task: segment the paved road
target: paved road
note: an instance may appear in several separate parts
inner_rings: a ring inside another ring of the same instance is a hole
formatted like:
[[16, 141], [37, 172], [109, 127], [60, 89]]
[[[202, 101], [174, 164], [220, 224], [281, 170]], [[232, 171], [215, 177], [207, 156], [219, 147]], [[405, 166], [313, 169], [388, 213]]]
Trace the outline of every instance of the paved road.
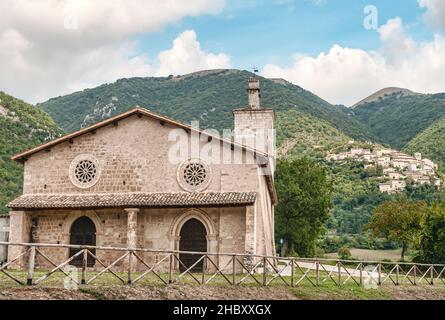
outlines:
[[[320, 268], [319, 269], [322, 276], [325, 276], [332, 271], [332, 276], [338, 275], [338, 267], [336, 266], [324, 264], [320, 264]], [[297, 264], [305, 273], [307, 269], [316, 270], [316, 266], [315, 262], [302, 262], [298, 261]], [[343, 265], [341, 268], [341, 275], [351, 275], [355, 277], [359, 277], [359, 270], [349, 268], [345, 268]], [[376, 279], [378, 278], [378, 272], [372, 272], [376, 266], [374, 266], [370, 269], [364, 269], [368, 271], [363, 273], [363, 277], [372, 277]], [[291, 276], [291, 267], [289, 266], [282, 271], [284, 272], [280, 273], [284, 276]], [[277, 269], [280, 271], [284, 266], [281, 266]], [[382, 277], [387, 276], [384, 274], [382, 274]]]

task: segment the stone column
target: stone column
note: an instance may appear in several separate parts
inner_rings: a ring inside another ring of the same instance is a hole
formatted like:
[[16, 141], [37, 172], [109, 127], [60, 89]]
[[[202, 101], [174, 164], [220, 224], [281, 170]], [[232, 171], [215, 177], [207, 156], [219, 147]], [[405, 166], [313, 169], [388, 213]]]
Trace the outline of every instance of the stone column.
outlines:
[[137, 228], [138, 230], [137, 219], [138, 214], [140, 211], [140, 209], [134, 208], [124, 209], [127, 213], [127, 247], [133, 249], [137, 247]]
[[[10, 211], [10, 225], [9, 242], [14, 243], [29, 243], [30, 231], [30, 218], [25, 211]], [[19, 246], [9, 246], [8, 251], [8, 261], [11, 261], [25, 251], [27, 248]], [[8, 267], [14, 269], [24, 269], [26, 262], [25, 256], [17, 260]]]
[[[251, 205], [253, 206], [247, 206], [246, 209], [246, 219], [245, 242], [245, 254], [255, 254], [256, 240], [256, 220], [255, 216], [256, 214], [256, 210], [255, 205]], [[254, 261], [253, 259], [249, 259], [246, 257], [245, 261], [244, 261], [246, 265], [251, 265], [255, 262]]]

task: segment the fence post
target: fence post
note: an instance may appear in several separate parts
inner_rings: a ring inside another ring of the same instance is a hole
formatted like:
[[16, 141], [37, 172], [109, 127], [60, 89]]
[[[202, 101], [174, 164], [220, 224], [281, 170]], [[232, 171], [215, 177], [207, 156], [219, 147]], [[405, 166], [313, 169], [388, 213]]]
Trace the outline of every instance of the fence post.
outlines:
[[173, 254], [175, 253], [171, 253], [169, 257], [169, 281], [168, 281], [170, 285], [172, 282], [172, 276], [173, 260]]
[[295, 287], [294, 271], [295, 265], [295, 261], [292, 257], [291, 262], [291, 287]]
[[133, 251], [129, 251], [128, 260], [128, 277], [127, 284], [129, 284], [129, 286], [132, 282], [132, 259]]
[[28, 264], [28, 270], [27, 285], [32, 285], [33, 283], [33, 276], [35, 264], [36, 249], [35, 246], [31, 246], [30, 248], [30, 252]]
[[415, 285], [417, 284], [416, 280], [417, 270], [417, 266], [415, 263], [413, 267], [414, 273], [414, 277], [413, 284]]
[[430, 271], [430, 276], [431, 280], [430, 283], [432, 285], [434, 285], [434, 266], [431, 266]]
[[87, 263], [88, 253], [88, 249], [84, 249], [83, 254], [82, 267], [81, 284], [84, 285], [86, 284], [86, 279]]
[[206, 263], [206, 259], [208, 259], [208, 256], [206, 255], [204, 255], [203, 262], [202, 277], [201, 285], [204, 285], [205, 279], [205, 275]]
[[382, 265], [380, 262], [378, 265], [378, 284], [380, 287], [382, 283], [381, 281], [382, 271], [381, 273], [382, 269]]
[[363, 263], [360, 263], [359, 268], [359, 280], [360, 286], [363, 286], [363, 269], [364, 267]]
[[399, 282], [399, 271], [400, 273], [399, 268], [399, 264], [397, 264], [396, 267], [396, 285], [397, 287], [400, 283]]
[[265, 256], [263, 259], [263, 286], [266, 286], [267, 280], [267, 265], [266, 267], [267, 262], [267, 258]]
[[319, 284], [319, 278], [320, 274], [319, 269], [319, 262], [320, 261], [316, 260], [316, 285], [318, 288]]
[[340, 286], [342, 286], [341, 279], [341, 262], [339, 261], [337, 262], [338, 276], [338, 286], [342, 287]]
[[236, 284], [236, 257], [237, 256], [233, 255], [232, 260], [232, 285], [235, 286]]

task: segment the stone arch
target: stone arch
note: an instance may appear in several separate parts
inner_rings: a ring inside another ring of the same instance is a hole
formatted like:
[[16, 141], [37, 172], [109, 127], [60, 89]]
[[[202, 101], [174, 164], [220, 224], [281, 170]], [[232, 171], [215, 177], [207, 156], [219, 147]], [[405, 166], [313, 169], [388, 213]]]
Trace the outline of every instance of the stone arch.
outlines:
[[[189, 209], [175, 217], [169, 231], [169, 241], [171, 250], [179, 250], [179, 244], [181, 239], [180, 234], [182, 227], [185, 223], [191, 219], [195, 219], [201, 222], [204, 226], [206, 230], [207, 252], [214, 253], [218, 253], [218, 233], [216, 227], [214, 223], [210, 217], [204, 210], [198, 209]], [[211, 259], [213, 259], [215, 264], [218, 264], [219, 258], [215, 257]], [[179, 263], [175, 262], [174, 268], [179, 270]], [[213, 267], [208, 266], [209, 270]]]
[[96, 228], [96, 238], [97, 244], [95, 245], [100, 245], [101, 237], [104, 234], [103, 225], [100, 219], [95, 211], [74, 211], [69, 213], [67, 217], [64, 220], [62, 227], [63, 237], [66, 243], [68, 244], [71, 230], [71, 227], [76, 220], [81, 217], [85, 216], [92, 220]]
[[211, 240], [216, 239], [217, 235], [216, 228], [212, 220], [205, 211], [198, 209], [190, 209], [178, 215], [174, 220], [170, 228], [169, 235], [170, 239], [176, 239], [180, 237], [180, 233], [181, 229], [185, 222], [193, 218], [197, 219], [199, 221], [203, 224], [206, 229], [207, 235], [207, 240]]

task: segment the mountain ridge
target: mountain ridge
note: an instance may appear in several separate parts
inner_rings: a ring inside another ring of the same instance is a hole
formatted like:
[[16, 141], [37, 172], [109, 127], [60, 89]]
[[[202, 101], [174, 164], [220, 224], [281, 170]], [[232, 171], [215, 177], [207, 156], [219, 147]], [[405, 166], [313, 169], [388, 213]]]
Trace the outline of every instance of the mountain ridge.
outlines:
[[[164, 77], [127, 78], [121, 79], [113, 83], [51, 99], [37, 105], [51, 115], [60, 126], [68, 132], [73, 131], [130, 109], [135, 106], [140, 106], [180, 121], [189, 122], [193, 120], [199, 120], [202, 128], [227, 129], [233, 127], [232, 110], [247, 105], [247, 80], [256, 74], [234, 69], [222, 69], [218, 70], [203, 71], [185, 75]], [[334, 106], [308, 91], [296, 85], [289, 83], [278, 82], [258, 76], [261, 82], [262, 93], [262, 106], [272, 108], [277, 112], [284, 112], [295, 109], [325, 121], [337, 129], [354, 138], [370, 138], [374, 137], [366, 126], [353, 117], [350, 110], [343, 106]]]
[[358, 102], [352, 106], [350, 108], [354, 108], [364, 104], [384, 99], [389, 96], [393, 96], [395, 95], [399, 97], [415, 95], [419, 95], [419, 93], [414, 92], [408, 89], [397, 87], [387, 87], [380, 90], [379, 90]]

